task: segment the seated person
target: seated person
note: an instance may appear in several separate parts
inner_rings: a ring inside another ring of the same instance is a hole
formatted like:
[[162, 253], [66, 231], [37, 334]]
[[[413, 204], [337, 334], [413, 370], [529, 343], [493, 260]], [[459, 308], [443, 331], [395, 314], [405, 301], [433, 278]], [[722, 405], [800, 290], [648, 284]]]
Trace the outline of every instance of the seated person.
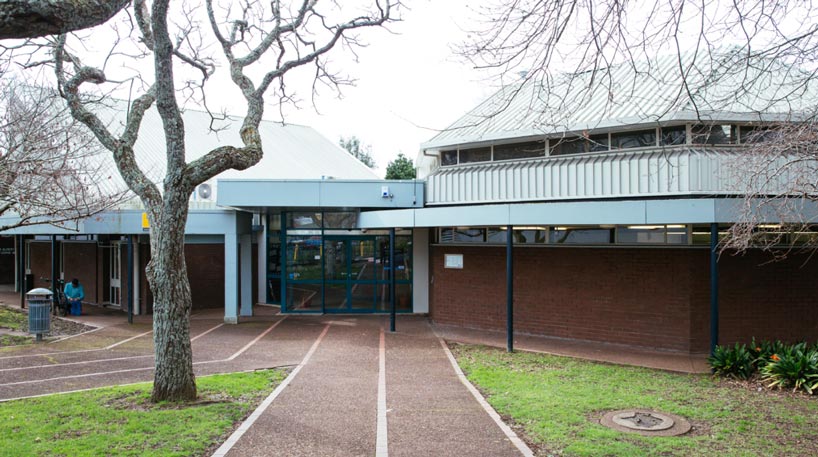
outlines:
[[78, 279], [74, 278], [70, 283], [66, 284], [64, 291], [65, 295], [70, 307], [70, 315], [81, 315], [81, 304], [84, 297], [84, 290]]

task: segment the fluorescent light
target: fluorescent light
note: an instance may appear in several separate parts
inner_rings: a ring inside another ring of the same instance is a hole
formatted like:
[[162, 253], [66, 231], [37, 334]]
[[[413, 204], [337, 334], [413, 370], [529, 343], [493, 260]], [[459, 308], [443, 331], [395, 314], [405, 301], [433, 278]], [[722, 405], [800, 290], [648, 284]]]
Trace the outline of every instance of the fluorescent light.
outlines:
[[758, 224], [757, 226], [758, 228], [769, 229], [773, 229], [780, 228], [783, 226], [780, 224]]
[[628, 229], [640, 229], [647, 230], [658, 229], [662, 229], [666, 227], [663, 225], [630, 225], [632, 226], [627, 226]]
[[543, 226], [513, 226], [514, 230], [544, 230], [547, 229]]

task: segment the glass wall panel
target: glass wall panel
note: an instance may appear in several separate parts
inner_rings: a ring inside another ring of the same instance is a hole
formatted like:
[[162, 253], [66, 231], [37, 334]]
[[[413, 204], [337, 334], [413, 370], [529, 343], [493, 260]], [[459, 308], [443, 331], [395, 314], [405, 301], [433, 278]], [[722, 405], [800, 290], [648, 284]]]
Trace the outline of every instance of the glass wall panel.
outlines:
[[663, 127], [661, 130], [661, 145], [666, 146], [681, 145], [686, 144], [686, 125], [677, 126]]
[[350, 265], [351, 263], [350, 279], [358, 281], [367, 280], [374, 280], [376, 272], [375, 257], [375, 241], [371, 239], [354, 239], [349, 241], [351, 252]]
[[688, 231], [686, 225], [668, 225], [667, 228], [667, 244], [681, 244], [685, 245], [688, 244]]
[[561, 227], [554, 227], [549, 233], [549, 242], [555, 244], [608, 244], [612, 243], [612, 229], [598, 228], [583, 228]]
[[322, 247], [320, 234], [310, 236], [287, 236], [287, 243], [286, 252], [287, 264], [286, 271], [288, 280], [320, 280], [322, 277], [322, 262], [321, 257]]
[[291, 213], [287, 213], [287, 228], [294, 229], [320, 229], [321, 227], [322, 216], [320, 212], [293, 212]]
[[632, 227], [621, 227], [617, 228], [617, 242], [625, 244], [665, 244], [665, 240], [666, 230], [664, 226], [646, 227], [630, 226]]
[[649, 130], [634, 131], [626, 132], [612, 133], [611, 135], [612, 149], [618, 149], [635, 148], [655, 146], [656, 144], [656, 129], [651, 129]]
[[488, 228], [487, 233], [487, 241], [490, 243], [507, 243], [507, 230], [500, 228]]
[[459, 155], [459, 163], [486, 162], [491, 160], [491, 147], [483, 147], [481, 148], [474, 148], [472, 149], [460, 150]]
[[[396, 312], [412, 312], [412, 287], [411, 283], [396, 283], [395, 289], [396, 303]], [[387, 312], [391, 311], [391, 302], [389, 292], [389, 283], [377, 284], [376, 295], [376, 311], [383, 312]]]
[[357, 227], [358, 213], [356, 212], [324, 212], [323, 217], [324, 227], [328, 229], [340, 228], [343, 229], [348, 229]]
[[453, 151], [441, 151], [441, 165], [445, 166], [450, 165], [457, 165], [457, 150]]
[[537, 157], [544, 157], [546, 148], [544, 141], [536, 141], [534, 142], [518, 143], [498, 145], [494, 145], [493, 160], [506, 160], [521, 159]]
[[545, 243], [547, 231], [543, 228], [533, 229], [514, 229], [514, 244], [526, 244]]
[[692, 142], [695, 144], [706, 144], [710, 145], [727, 144], [733, 144], [737, 141], [732, 137], [733, 131], [730, 125], [709, 125], [699, 124], [693, 126], [691, 130], [692, 136]]
[[347, 265], [347, 254], [346, 243], [342, 240], [328, 239], [324, 241], [324, 278], [327, 280], [346, 280], [348, 276]]
[[324, 290], [324, 309], [328, 312], [344, 310], [348, 309], [347, 291], [347, 287], [346, 283], [325, 283]]
[[485, 241], [485, 229], [481, 228], [476, 228], [458, 227], [453, 229], [453, 243], [481, 243]]
[[575, 154], [586, 152], [586, 146], [584, 138], [576, 137], [571, 138], [567, 137], [565, 138], [553, 139], [549, 140], [549, 155], [552, 156]]
[[350, 291], [351, 307], [352, 310], [373, 310], [375, 306], [376, 291], [377, 285], [374, 283], [358, 283], [352, 284]]
[[322, 288], [320, 283], [288, 283], [286, 294], [287, 301], [286, 308], [289, 311], [305, 311], [320, 312], [322, 308], [321, 303]]

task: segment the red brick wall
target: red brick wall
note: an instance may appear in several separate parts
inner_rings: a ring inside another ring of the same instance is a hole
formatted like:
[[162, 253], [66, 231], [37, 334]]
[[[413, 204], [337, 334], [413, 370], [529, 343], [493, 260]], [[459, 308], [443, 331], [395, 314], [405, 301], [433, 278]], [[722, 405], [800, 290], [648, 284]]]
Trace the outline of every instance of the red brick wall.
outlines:
[[85, 297], [84, 301], [94, 303], [99, 303], [96, 284], [97, 270], [97, 249], [96, 242], [66, 242], [62, 244], [64, 274], [63, 276], [66, 282], [70, 282], [73, 278], [77, 278], [83, 286], [85, 293]]
[[185, 257], [191, 289], [193, 305], [193, 309], [210, 308], [224, 308], [224, 282], [225, 278], [224, 261], [224, 244], [186, 244], [185, 249]]
[[[608, 342], [685, 352], [706, 352], [709, 344], [709, 251], [699, 249], [566, 248], [515, 248], [515, 329], [520, 332], [566, 338]], [[755, 252], [743, 257], [723, 256], [720, 263], [721, 342], [748, 341], [752, 336], [787, 339], [802, 338], [818, 339], [818, 308], [812, 284], [818, 270], [818, 260], [800, 269], [803, 260], [793, 259], [780, 264], [759, 266], [765, 258], [763, 253]], [[505, 247], [471, 246], [462, 247], [433, 246], [431, 260], [430, 313], [435, 322], [477, 328], [505, 330]], [[442, 268], [444, 253], [464, 254], [464, 268], [460, 270]]]

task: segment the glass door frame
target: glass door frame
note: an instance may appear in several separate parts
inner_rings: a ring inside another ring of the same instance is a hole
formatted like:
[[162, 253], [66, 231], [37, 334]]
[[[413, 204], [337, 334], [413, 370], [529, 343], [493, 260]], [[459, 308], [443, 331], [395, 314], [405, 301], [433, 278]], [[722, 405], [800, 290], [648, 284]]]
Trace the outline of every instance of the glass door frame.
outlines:
[[[362, 313], [371, 314], [376, 312], [377, 287], [378, 282], [373, 270], [373, 279], [353, 279], [354, 241], [368, 241], [372, 242], [373, 262], [377, 259], [375, 250], [376, 240], [376, 235], [357, 235], [324, 235], [323, 240], [324, 245], [323, 265], [325, 273], [323, 279], [323, 294], [322, 304], [323, 312], [327, 314], [349, 314]], [[342, 240], [344, 248], [344, 279], [329, 279], [326, 274], [328, 258], [326, 246], [328, 242], [337, 242]], [[365, 285], [372, 286], [371, 306], [367, 308], [354, 308], [353, 291], [356, 285]], [[326, 293], [328, 286], [345, 285], [345, 298], [343, 302], [347, 304], [342, 308], [328, 308]]]

